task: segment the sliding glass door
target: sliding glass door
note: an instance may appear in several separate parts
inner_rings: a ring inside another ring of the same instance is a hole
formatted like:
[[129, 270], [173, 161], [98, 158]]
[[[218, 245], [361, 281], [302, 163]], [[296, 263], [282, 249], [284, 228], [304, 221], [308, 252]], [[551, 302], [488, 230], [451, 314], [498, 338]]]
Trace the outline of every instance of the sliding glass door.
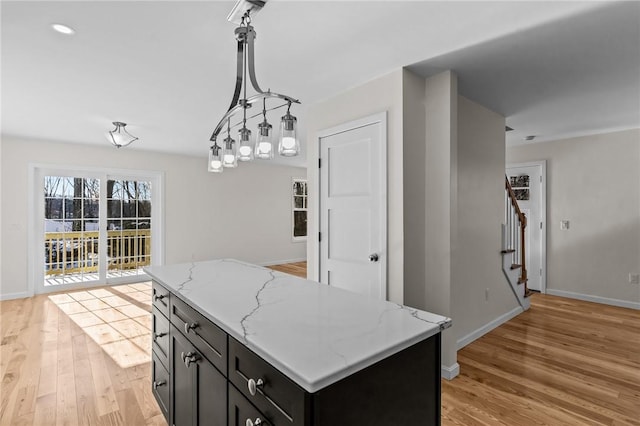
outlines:
[[35, 259], [41, 259], [34, 268], [34, 277], [37, 292], [56, 291], [76, 287], [140, 281], [146, 279], [142, 268], [153, 263], [158, 264], [155, 258], [161, 248], [159, 242], [162, 238], [158, 217], [161, 210], [152, 207], [160, 197], [162, 179], [159, 173], [112, 173], [83, 170], [50, 169], [43, 167], [34, 169], [35, 201], [34, 239], [36, 243], [31, 251]]

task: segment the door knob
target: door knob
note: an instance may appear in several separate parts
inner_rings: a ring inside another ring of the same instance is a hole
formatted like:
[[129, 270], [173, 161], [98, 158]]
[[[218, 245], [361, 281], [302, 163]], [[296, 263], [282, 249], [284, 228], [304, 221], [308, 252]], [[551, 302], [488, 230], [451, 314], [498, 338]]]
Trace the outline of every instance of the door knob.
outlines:
[[379, 257], [377, 253], [372, 253], [374, 254], [369, 255], [369, 260], [372, 262], [377, 262], [379, 259]]

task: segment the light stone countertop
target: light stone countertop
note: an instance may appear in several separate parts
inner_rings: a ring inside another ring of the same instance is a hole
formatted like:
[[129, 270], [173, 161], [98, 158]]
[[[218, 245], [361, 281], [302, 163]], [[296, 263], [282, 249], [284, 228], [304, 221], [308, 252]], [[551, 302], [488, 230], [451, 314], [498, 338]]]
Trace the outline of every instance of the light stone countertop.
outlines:
[[221, 259], [209, 261], [143, 268], [147, 274], [283, 373], [307, 391], [313, 393], [441, 331], [452, 324], [449, 318], [389, 302], [382, 301], [232, 259]]

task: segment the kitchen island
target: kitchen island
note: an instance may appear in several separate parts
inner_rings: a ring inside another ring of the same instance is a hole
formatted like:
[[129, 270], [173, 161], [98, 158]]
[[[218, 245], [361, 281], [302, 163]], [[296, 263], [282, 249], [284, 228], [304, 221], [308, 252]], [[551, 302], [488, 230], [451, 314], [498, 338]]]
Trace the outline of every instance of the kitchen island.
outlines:
[[178, 426], [199, 424], [203, 425], [344, 426], [365, 424], [391, 426], [440, 424], [440, 332], [452, 324], [448, 318], [393, 303], [377, 300], [232, 259], [219, 260], [144, 268], [153, 280], [153, 380], [154, 394], [169, 423]]

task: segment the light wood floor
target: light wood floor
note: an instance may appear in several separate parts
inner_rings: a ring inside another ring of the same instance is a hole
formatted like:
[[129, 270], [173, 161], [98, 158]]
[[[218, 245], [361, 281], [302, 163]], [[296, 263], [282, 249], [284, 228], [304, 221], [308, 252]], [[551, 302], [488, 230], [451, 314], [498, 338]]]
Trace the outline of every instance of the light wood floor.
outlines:
[[[531, 309], [458, 352], [461, 375], [452, 381], [443, 381], [442, 408], [444, 425], [640, 425], [640, 312], [542, 295], [533, 295]], [[0, 378], [0, 425], [166, 425], [151, 393], [150, 374], [150, 283], [143, 283], [0, 302]], [[306, 277], [306, 265], [273, 267]]]
[[442, 380], [442, 426], [460, 425], [640, 425], [640, 311], [539, 294], [533, 294], [531, 298], [531, 309], [472, 343], [457, 353], [462, 374], [451, 381]]
[[307, 262], [297, 262], [295, 263], [291, 263], [280, 265], [275, 265], [269, 266], [269, 268], [282, 272], [297, 276], [306, 279], [307, 275]]

